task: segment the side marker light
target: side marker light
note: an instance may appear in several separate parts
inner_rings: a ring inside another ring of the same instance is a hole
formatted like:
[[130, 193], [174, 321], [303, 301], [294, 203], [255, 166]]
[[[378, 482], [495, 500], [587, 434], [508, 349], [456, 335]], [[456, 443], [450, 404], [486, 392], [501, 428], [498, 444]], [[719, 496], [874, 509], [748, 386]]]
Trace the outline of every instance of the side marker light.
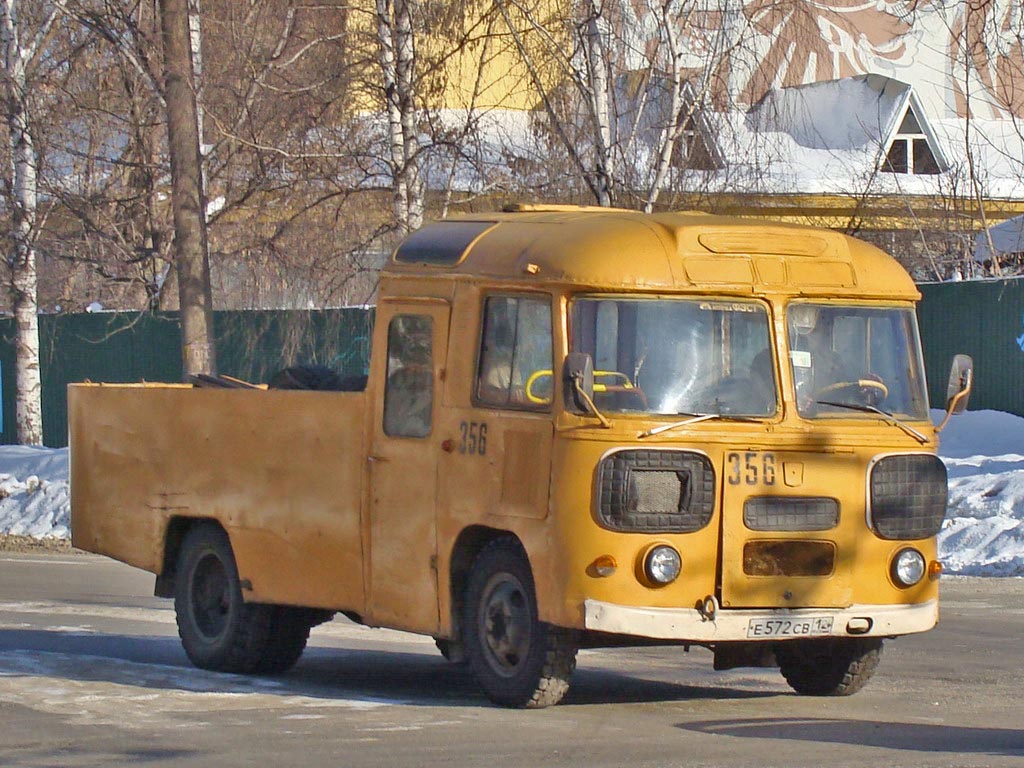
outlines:
[[614, 557], [610, 555], [602, 555], [594, 560], [591, 566], [596, 574], [601, 577], [607, 577], [613, 575], [617, 569], [617, 563]]

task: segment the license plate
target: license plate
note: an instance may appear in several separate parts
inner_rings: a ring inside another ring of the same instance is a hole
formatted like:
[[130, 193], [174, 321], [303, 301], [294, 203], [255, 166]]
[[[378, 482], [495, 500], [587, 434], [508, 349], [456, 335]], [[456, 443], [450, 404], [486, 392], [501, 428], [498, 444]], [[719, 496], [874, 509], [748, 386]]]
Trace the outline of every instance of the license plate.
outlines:
[[762, 618], [750, 619], [748, 624], [747, 637], [752, 638], [805, 637], [827, 635], [831, 633], [833, 622], [833, 616], [818, 616], [814, 617], [786, 618]]

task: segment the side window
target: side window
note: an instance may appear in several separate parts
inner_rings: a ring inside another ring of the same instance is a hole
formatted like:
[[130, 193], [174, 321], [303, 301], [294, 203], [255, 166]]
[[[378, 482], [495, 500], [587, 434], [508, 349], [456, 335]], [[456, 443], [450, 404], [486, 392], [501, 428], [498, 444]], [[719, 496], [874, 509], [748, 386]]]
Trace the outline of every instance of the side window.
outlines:
[[504, 407], [546, 410], [551, 402], [553, 390], [552, 331], [550, 301], [546, 299], [517, 297], [488, 297], [485, 302], [478, 375], [475, 390], [477, 402]]
[[432, 321], [429, 316], [415, 315], [397, 315], [390, 321], [388, 333], [387, 377], [384, 398], [383, 428], [386, 435], [397, 437], [427, 437], [431, 431], [434, 380], [432, 358]]

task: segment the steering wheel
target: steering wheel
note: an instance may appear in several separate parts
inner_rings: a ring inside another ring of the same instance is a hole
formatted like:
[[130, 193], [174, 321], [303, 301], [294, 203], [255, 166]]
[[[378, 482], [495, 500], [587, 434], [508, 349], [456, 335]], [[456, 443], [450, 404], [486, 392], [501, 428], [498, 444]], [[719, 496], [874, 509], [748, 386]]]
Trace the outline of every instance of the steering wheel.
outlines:
[[879, 379], [872, 377], [867, 377], [855, 380], [837, 382], [820, 389], [815, 396], [815, 400], [820, 400], [824, 396], [841, 392], [845, 392], [860, 398], [869, 405], [876, 405], [884, 400], [890, 394], [887, 386]]

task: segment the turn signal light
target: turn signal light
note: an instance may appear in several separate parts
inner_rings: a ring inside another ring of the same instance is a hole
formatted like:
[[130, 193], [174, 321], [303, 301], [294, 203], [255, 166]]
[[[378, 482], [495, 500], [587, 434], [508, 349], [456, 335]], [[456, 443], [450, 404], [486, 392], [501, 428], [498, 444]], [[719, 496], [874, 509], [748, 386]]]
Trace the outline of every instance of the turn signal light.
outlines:
[[944, 565], [939, 561], [930, 561], [928, 568], [928, 575], [930, 579], [935, 579], [939, 578], [944, 569]]
[[617, 563], [614, 557], [610, 555], [602, 555], [593, 561], [592, 567], [598, 576], [605, 577], [613, 575], [617, 569]]

